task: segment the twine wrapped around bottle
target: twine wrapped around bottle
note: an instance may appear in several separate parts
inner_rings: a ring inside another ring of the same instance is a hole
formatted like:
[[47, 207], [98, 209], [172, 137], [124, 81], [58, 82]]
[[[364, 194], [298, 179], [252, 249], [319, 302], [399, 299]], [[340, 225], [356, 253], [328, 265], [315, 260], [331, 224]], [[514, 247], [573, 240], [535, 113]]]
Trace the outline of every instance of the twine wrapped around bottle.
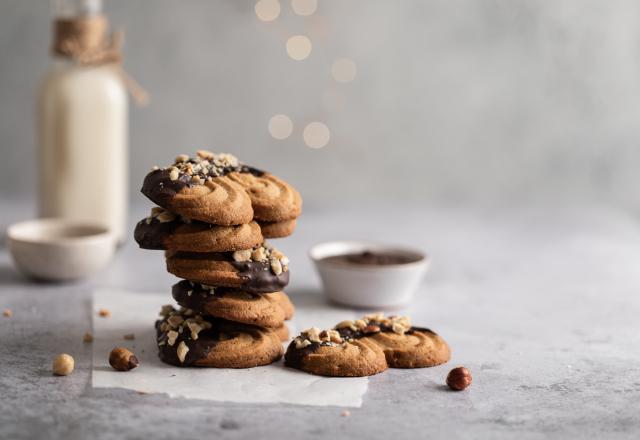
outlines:
[[149, 99], [147, 92], [140, 86], [138, 82], [125, 72], [122, 66], [123, 55], [121, 51], [124, 35], [122, 31], [114, 32], [107, 36], [108, 26], [108, 20], [102, 15], [57, 19], [54, 23], [54, 34], [52, 52], [57, 55], [69, 58], [81, 65], [92, 65], [113, 64], [117, 72], [121, 77], [125, 86], [137, 104], [146, 105]]

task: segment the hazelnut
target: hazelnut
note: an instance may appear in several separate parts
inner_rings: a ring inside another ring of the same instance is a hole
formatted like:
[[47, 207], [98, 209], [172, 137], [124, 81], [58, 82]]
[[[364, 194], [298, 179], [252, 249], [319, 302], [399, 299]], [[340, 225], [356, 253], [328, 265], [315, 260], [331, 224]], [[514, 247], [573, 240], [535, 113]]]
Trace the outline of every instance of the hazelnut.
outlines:
[[251, 249], [243, 249], [245, 250], [240, 250], [233, 252], [233, 260], [237, 262], [243, 262], [248, 261], [251, 259], [251, 255], [252, 253]]
[[83, 342], [88, 343], [89, 343], [93, 342], [94, 338], [92, 334], [88, 332], [86, 332], [83, 337]]
[[138, 359], [132, 352], [125, 348], [121, 347], [117, 347], [112, 350], [109, 356], [109, 362], [112, 367], [116, 370], [121, 371], [128, 371], [137, 367], [139, 363]]
[[344, 410], [340, 413], [341, 417], [349, 417], [351, 416], [351, 412], [348, 410]]
[[370, 324], [366, 326], [362, 331], [364, 334], [368, 334], [379, 333], [381, 330], [379, 326]]
[[181, 341], [177, 348], [176, 353], [181, 363], [184, 363], [187, 354], [189, 350], [188, 346], [186, 345], [184, 341]]
[[252, 260], [257, 262], [264, 261], [267, 257], [264, 247], [261, 246], [254, 250], [251, 254], [251, 258]]
[[185, 154], [181, 154], [177, 156], [175, 160], [175, 163], [179, 163], [186, 162], [189, 160], [189, 156]]
[[111, 312], [107, 309], [103, 309], [105, 308], [98, 310], [98, 315], [101, 317], [109, 317], [111, 316]]
[[54, 360], [52, 365], [53, 375], [64, 376], [71, 374], [73, 372], [75, 363], [73, 357], [68, 354], [64, 353], [57, 356]]
[[279, 260], [275, 259], [271, 259], [270, 262], [270, 266], [272, 270], [275, 275], [279, 275], [282, 274], [283, 270], [282, 265]]
[[447, 384], [452, 390], [459, 391], [463, 390], [469, 386], [472, 382], [472, 377], [468, 369], [464, 367], [458, 367], [451, 370], [448, 375], [446, 381]]
[[174, 181], [177, 180], [179, 176], [179, 172], [177, 168], [173, 167], [172, 167], [170, 171], [169, 176], [170, 180]]
[[207, 150], [198, 150], [196, 154], [197, 154], [197, 156], [203, 159], [213, 160], [214, 158], [214, 153], [211, 152]]
[[4, 309], [3, 314], [4, 317], [12, 317], [13, 315], [13, 313], [11, 309]]

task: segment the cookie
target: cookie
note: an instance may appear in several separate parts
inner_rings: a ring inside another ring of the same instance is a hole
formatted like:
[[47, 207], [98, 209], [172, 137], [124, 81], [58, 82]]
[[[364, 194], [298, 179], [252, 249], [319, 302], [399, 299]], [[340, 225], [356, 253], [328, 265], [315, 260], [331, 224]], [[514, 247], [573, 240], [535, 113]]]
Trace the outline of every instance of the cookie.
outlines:
[[[325, 331], [320, 333], [318, 329], [310, 329], [304, 332], [289, 345], [285, 355], [285, 365], [289, 367], [299, 369], [308, 373], [324, 376], [351, 377], [357, 377], [374, 375], [387, 369], [388, 365], [384, 354], [378, 345], [365, 338], [361, 339], [343, 340], [339, 338], [338, 331]], [[332, 342], [328, 336], [320, 339], [319, 334], [326, 335], [330, 332], [334, 334]], [[310, 342], [309, 337], [313, 338], [320, 342]]]
[[[381, 358], [386, 368], [410, 368], [431, 367], [447, 362], [450, 358], [450, 349], [446, 342], [438, 335], [429, 329], [411, 326], [409, 318], [393, 316], [386, 318], [381, 314], [372, 314], [358, 320], [340, 322], [334, 329], [322, 331], [316, 328], [306, 330], [289, 345], [285, 357], [285, 365], [314, 374], [333, 376], [362, 376], [380, 373], [379, 364]], [[362, 358], [357, 357], [358, 352]]]
[[254, 212], [254, 219], [267, 222], [282, 222], [288, 220], [294, 219], [301, 214], [302, 200], [300, 194], [292, 187], [281, 179], [268, 173], [244, 172], [233, 172], [226, 175], [229, 179], [242, 186], [247, 192], [250, 198]]
[[186, 220], [162, 208], [154, 208], [150, 216], [138, 223], [135, 228], [134, 237], [139, 246], [145, 249], [199, 252], [220, 252], [251, 248], [264, 242], [260, 228], [256, 222], [251, 222], [247, 224], [232, 226], [219, 226], [197, 221]]
[[281, 342], [277, 333], [261, 328], [204, 316], [188, 309], [177, 310], [170, 306], [164, 306], [161, 312], [162, 319], [156, 322], [157, 338], [160, 359], [164, 362], [172, 365], [184, 367], [248, 368], [272, 363], [281, 358], [283, 351]]
[[356, 338], [365, 338], [370, 339], [378, 345], [384, 352], [388, 365], [393, 368], [412, 368], [431, 367], [445, 363], [449, 360], [451, 355], [449, 346], [442, 338], [430, 329], [411, 326], [409, 317], [403, 316], [391, 316], [386, 319], [382, 313], [368, 315], [357, 321], [344, 321], [338, 324], [335, 328], [343, 338], [349, 339]]
[[252, 293], [265, 293], [281, 291], [289, 282], [288, 258], [275, 249], [264, 245], [253, 248], [233, 252], [201, 253], [170, 251], [165, 252], [167, 270], [178, 277], [193, 281], [202, 284], [237, 288]]
[[278, 337], [281, 342], [287, 342], [289, 339], [290, 335], [288, 327], [284, 323], [283, 325], [272, 330], [275, 334], [276, 333]]
[[173, 286], [172, 293], [173, 297], [179, 305], [208, 315], [231, 321], [275, 329], [283, 326], [285, 320], [291, 318], [293, 314], [293, 306], [285, 292], [278, 292], [263, 294], [251, 293], [233, 289], [204, 285], [184, 280]]
[[271, 239], [287, 237], [293, 233], [296, 227], [296, 219], [279, 222], [260, 222], [259, 224], [263, 237], [266, 238]]
[[240, 163], [235, 156], [228, 154], [215, 154], [201, 149], [194, 158], [184, 155], [179, 155], [170, 167], [152, 170], [145, 178], [141, 192], [159, 206], [188, 218], [219, 225], [234, 225], [247, 223], [254, 218], [265, 222], [279, 222], [296, 218], [300, 214], [302, 201], [298, 192], [284, 181], [268, 173]]

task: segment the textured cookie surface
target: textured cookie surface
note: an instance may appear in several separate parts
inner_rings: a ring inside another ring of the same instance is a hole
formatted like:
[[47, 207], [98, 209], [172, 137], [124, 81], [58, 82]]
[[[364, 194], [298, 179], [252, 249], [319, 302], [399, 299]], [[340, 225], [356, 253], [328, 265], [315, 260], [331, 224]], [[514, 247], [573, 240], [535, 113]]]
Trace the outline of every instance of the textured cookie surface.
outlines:
[[294, 219], [300, 215], [302, 204], [302, 200], [299, 193], [287, 183], [281, 179], [268, 173], [261, 174], [255, 173], [230, 172], [226, 177], [243, 187], [247, 192], [251, 200], [255, 219], [267, 222], [279, 222]]
[[265, 238], [270, 239], [281, 238], [289, 236], [295, 231], [296, 225], [296, 219], [287, 220], [280, 222], [260, 222], [259, 225], [261, 229], [262, 234]]
[[[333, 376], [361, 376], [375, 374], [389, 367], [396, 368], [414, 368], [435, 366], [447, 362], [450, 358], [450, 348], [440, 336], [428, 329], [411, 326], [409, 318], [392, 316], [386, 319], [382, 314], [367, 315], [360, 320], [340, 322], [334, 329], [322, 331], [316, 328], [308, 329], [295, 338], [289, 346], [285, 356], [285, 365], [314, 374]], [[380, 369], [380, 361], [385, 367]]]
[[165, 255], [168, 271], [176, 276], [202, 284], [237, 288], [246, 292], [255, 293], [265, 293], [281, 291], [289, 282], [288, 258], [274, 248], [264, 244], [255, 248], [232, 252], [202, 253], [165, 251]]
[[177, 310], [170, 306], [164, 306], [161, 312], [162, 319], [156, 322], [157, 338], [160, 359], [164, 362], [175, 366], [186, 367], [247, 368], [273, 363], [282, 356], [282, 347], [278, 333], [261, 328], [207, 317], [188, 309]]
[[302, 200], [299, 193], [286, 182], [270, 174], [240, 163], [235, 156], [228, 154], [215, 154], [201, 149], [194, 158], [184, 155], [179, 155], [171, 166], [151, 171], [145, 178], [141, 192], [159, 206], [188, 218], [219, 225], [234, 225], [247, 223], [253, 219], [269, 222], [280, 222], [296, 218], [301, 212]]
[[172, 294], [175, 300], [182, 306], [204, 314], [225, 319], [231, 321], [276, 329], [284, 326], [284, 321], [291, 318], [293, 314], [293, 305], [285, 292], [278, 292], [262, 294], [251, 293], [233, 289], [203, 285], [189, 281], [184, 280], [172, 286]]
[[223, 252], [251, 248], [263, 242], [261, 230], [257, 223], [251, 222], [247, 224], [232, 226], [219, 226], [197, 221], [186, 221], [180, 217], [161, 208], [155, 208], [150, 216], [138, 222], [135, 229], [134, 238], [141, 248], [147, 249], [195, 252]]

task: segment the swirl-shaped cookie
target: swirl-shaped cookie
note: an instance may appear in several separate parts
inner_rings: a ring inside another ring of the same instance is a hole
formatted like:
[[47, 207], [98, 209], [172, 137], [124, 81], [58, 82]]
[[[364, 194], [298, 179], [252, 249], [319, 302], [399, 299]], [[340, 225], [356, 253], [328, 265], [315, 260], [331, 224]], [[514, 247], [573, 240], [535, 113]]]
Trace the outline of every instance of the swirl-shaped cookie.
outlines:
[[186, 221], [178, 216], [161, 208], [154, 208], [151, 215], [137, 223], [134, 234], [134, 238], [141, 248], [159, 250], [168, 250], [192, 252], [223, 252], [251, 248], [263, 242], [261, 230], [256, 222], [232, 226], [219, 226], [197, 221]]
[[302, 202], [299, 193], [286, 182], [270, 174], [240, 163], [237, 158], [229, 154], [216, 154], [206, 151], [199, 151], [194, 159], [184, 155], [179, 155], [171, 166], [151, 171], [145, 178], [141, 192], [161, 207], [188, 218], [219, 225], [233, 225], [247, 223], [253, 219], [269, 222], [280, 222], [294, 219], [300, 214]]
[[295, 231], [296, 225], [296, 219], [287, 220], [280, 222], [259, 222], [262, 234], [265, 239], [270, 239], [281, 238], [289, 236]]
[[281, 291], [289, 282], [288, 258], [274, 248], [264, 245], [253, 249], [240, 250], [235, 252], [203, 253], [166, 251], [165, 254], [168, 271], [176, 276], [202, 284], [236, 288], [252, 293], [265, 293]]
[[356, 339], [337, 344], [320, 342], [296, 349], [294, 341], [289, 346], [285, 355], [285, 366], [298, 369], [312, 374], [324, 376], [351, 377], [369, 376], [382, 372], [388, 368], [384, 354], [376, 344], [366, 339]]
[[218, 225], [236, 225], [250, 222], [253, 218], [253, 210], [251, 206], [251, 200], [245, 190], [238, 184], [224, 177], [212, 177], [199, 184], [192, 184], [192, 177], [185, 174], [177, 175], [168, 169], [161, 169], [150, 172], [145, 178], [141, 192], [159, 206], [184, 217]]
[[[396, 368], [415, 368], [437, 366], [450, 360], [450, 349], [446, 342], [439, 336], [429, 329], [411, 326], [408, 317], [392, 317], [386, 318], [381, 314], [375, 314], [353, 321], [342, 321], [334, 329], [322, 331], [316, 328], [307, 329], [289, 345], [285, 357], [285, 365], [311, 373], [330, 376], [363, 376], [377, 373], [389, 367]], [[384, 365], [384, 369], [374, 369], [372, 365], [378, 366], [381, 359]], [[359, 344], [363, 344], [370, 350], [366, 353]], [[360, 346], [360, 351], [356, 350], [355, 345]]]
[[279, 222], [294, 219], [300, 215], [302, 203], [302, 200], [299, 193], [287, 183], [277, 177], [267, 173], [261, 174], [251, 173], [231, 172], [226, 177], [242, 186], [247, 192], [250, 198], [254, 212], [254, 218], [260, 221], [269, 222]]
[[273, 363], [281, 357], [283, 350], [279, 337], [275, 332], [256, 327], [203, 316], [188, 309], [177, 310], [170, 306], [164, 306], [161, 314], [163, 319], [156, 321], [157, 339], [160, 360], [171, 365], [185, 367], [248, 368]]
[[293, 317], [294, 308], [288, 296], [283, 292], [276, 292], [264, 294], [257, 294], [231, 289], [198, 284], [187, 280], [183, 280], [172, 287], [172, 294], [177, 303], [182, 306], [204, 314], [236, 322], [274, 329], [284, 326], [284, 321]]

